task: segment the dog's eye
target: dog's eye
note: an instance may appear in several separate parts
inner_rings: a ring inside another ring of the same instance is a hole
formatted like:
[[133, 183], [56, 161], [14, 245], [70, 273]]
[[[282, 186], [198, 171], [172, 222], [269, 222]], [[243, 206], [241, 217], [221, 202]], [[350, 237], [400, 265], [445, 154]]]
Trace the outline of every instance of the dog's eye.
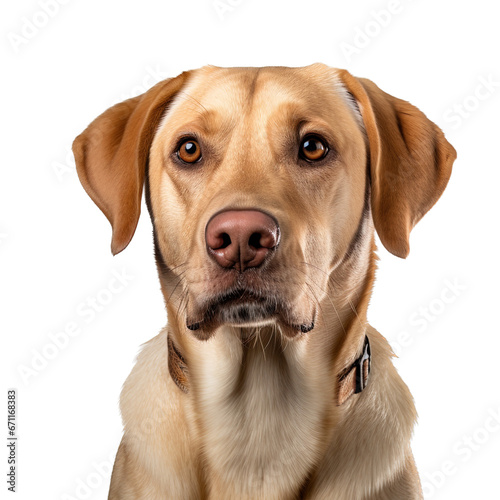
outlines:
[[201, 159], [201, 149], [197, 141], [189, 139], [182, 142], [179, 147], [177, 151], [177, 155], [183, 162], [188, 163], [194, 163]]
[[317, 136], [311, 135], [307, 135], [302, 141], [300, 147], [300, 156], [307, 161], [316, 161], [320, 160], [324, 158], [328, 152], [328, 148], [324, 140]]

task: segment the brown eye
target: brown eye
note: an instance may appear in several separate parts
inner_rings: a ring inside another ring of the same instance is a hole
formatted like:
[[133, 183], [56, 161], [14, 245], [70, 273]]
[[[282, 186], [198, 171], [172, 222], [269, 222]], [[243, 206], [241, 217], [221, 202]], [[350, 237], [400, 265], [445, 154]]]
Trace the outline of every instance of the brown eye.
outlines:
[[183, 161], [187, 163], [194, 163], [198, 161], [201, 157], [201, 149], [197, 141], [190, 139], [182, 142], [177, 151], [177, 156]]
[[310, 135], [305, 137], [302, 141], [300, 148], [300, 156], [304, 159], [308, 161], [316, 161], [320, 160], [325, 157], [328, 151], [328, 148], [326, 144], [322, 139], [317, 136]]

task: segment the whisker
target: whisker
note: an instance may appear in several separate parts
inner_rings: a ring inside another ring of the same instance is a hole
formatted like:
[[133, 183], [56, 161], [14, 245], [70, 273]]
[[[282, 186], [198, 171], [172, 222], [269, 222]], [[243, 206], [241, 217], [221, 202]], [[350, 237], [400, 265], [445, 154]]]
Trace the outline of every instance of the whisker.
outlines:
[[185, 261], [185, 262], [178, 265], [174, 267], [169, 267], [168, 269], [169, 271], [173, 271], [179, 268], [179, 267], [187, 265], [187, 261]]
[[360, 325], [364, 328], [366, 327], [366, 322], [362, 322], [360, 317], [359, 316], [355, 307], [351, 301], [352, 300], [348, 299], [348, 302], [358, 321]]
[[[332, 306], [338, 319], [340, 325], [344, 333], [344, 335], [347, 335], [347, 333], [344, 326], [339, 314], [338, 310], [328, 292], [329, 291], [323, 289], [302, 270], [298, 268], [295, 267], [293, 268], [301, 272], [306, 275], [306, 276], [311, 282], [313, 284], [326, 295]], [[312, 266], [315, 267], [317, 266]]]
[[208, 113], [207, 109], [196, 99], [185, 91], [180, 91], [179, 94], [181, 94], [192, 100], [195, 103], [201, 107], [204, 111]]
[[[365, 322], [361, 321], [361, 319], [354, 305], [349, 297], [347, 297], [347, 301], [351, 309], [354, 313], [360, 325], [363, 329], [366, 328], [366, 320]], [[335, 276], [331, 275], [330, 278], [336, 285], [340, 287], [340, 283], [336, 280]], [[358, 301], [359, 299], [359, 293], [358, 295]]]
[[184, 275], [186, 271], [184, 271], [178, 276], [179, 278], [179, 279], [176, 284], [174, 288], [170, 294], [166, 301], [166, 304], [168, 304], [173, 294], [177, 288], [180, 283], [182, 282], [183, 278], [183, 273]]
[[304, 264], [312, 267], [316, 269], [324, 274], [329, 278], [332, 276], [325, 271], [318, 267], [313, 264], [304, 261], [300, 263], [303, 264]]
[[[262, 337], [260, 333], [261, 331], [259, 328], [259, 333], [258, 335], [259, 339], [262, 349], [264, 360], [265, 362], [266, 360], [265, 349], [262, 342]], [[266, 346], [267, 348], [267, 345]]]
[[[313, 301], [315, 302], [319, 309], [323, 319], [325, 322], [325, 317], [323, 309], [319, 300], [315, 294], [310, 284], [306, 281], [305, 284], [308, 288], [314, 300]], [[303, 291], [307, 293], [307, 290], [303, 290]]]
[[253, 328], [251, 335], [254, 339], [254, 343], [252, 347], [253, 348], [255, 348], [256, 344], [260, 337], [260, 330], [254, 329]]
[[[179, 304], [177, 312], [178, 318], [180, 315], [184, 315], [184, 314], [187, 308], [188, 300], [188, 292], [186, 291], [183, 296]], [[182, 306], [182, 312], [180, 312], [181, 308], [181, 304]]]
[[[270, 344], [272, 339], [273, 339], [273, 336], [275, 332], [273, 331], [273, 335], [271, 335], [270, 334], [269, 339], [265, 347], [266, 350], [269, 344]], [[274, 328], [272, 329], [274, 330]]]

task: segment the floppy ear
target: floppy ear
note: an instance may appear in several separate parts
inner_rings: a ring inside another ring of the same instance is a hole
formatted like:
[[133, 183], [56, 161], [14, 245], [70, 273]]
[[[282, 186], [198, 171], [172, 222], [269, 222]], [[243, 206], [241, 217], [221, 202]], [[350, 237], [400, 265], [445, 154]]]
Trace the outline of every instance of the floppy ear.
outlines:
[[450, 177], [452, 165], [456, 157], [456, 151], [446, 140], [442, 131], [413, 105], [383, 92], [370, 80], [354, 78], [347, 70], [339, 70], [338, 75], [345, 86], [358, 103], [365, 127], [370, 149], [370, 168], [372, 192], [372, 212], [375, 227], [384, 246], [395, 255], [405, 259], [409, 252], [409, 234], [415, 225], [440, 197]]
[[146, 166], [152, 141], [163, 112], [175, 95], [181, 89], [190, 74], [186, 72], [174, 78], [160, 82], [145, 93], [137, 97], [129, 99], [110, 108], [93, 121], [73, 142], [73, 151], [79, 178], [86, 191], [111, 223], [113, 231], [111, 249], [114, 256], [126, 248], [133, 236], [139, 219], [143, 186]]

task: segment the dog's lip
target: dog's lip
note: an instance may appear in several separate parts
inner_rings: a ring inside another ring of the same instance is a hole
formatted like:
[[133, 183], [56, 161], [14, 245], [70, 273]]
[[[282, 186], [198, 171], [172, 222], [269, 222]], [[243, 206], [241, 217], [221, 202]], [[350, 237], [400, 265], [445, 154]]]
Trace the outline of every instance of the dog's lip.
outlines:
[[192, 318], [187, 318], [187, 328], [194, 331], [199, 329], [202, 324], [206, 324], [212, 322], [218, 315], [223, 308], [236, 305], [253, 304], [259, 303], [263, 305], [274, 304], [276, 311], [279, 307], [280, 301], [273, 297], [258, 290], [248, 287], [243, 287], [239, 286], [224, 291], [206, 300], [202, 307], [200, 312], [196, 315], [196, 319]]
[[214, 306], [219, 307], [232, 303], [256, 302], [267, 302], [271, 298], [260, 292], [250, 288], [239, 287], [232, 290], [227, 291], [213, 299], [209, 305], [210, 308]]
[[217, 314], [221, 309], [235, 305], [252, 304], [259, 303], [263, 305], [274, 304], [278, 309], [278, 304], [281, 302], [275, 298], [251, 288], [241, 287], [236, 287], [238, 288], [231, 289], [215, 296], [206, 303], [204, 307], [204, 316], [209, 318]]
[[[214, 326], [219, 323], [221, 312], [223, 312], [225, 307], [229, 308], [246, 304], [259, 305], [263, 308], [267, 308], [267, 314], [262, 319], [276, 320], [286, 326], [286, 336], [291, 337], [300, 336], [309, 332], [314, 329], [316, 312], [314, 311], [311, 320], [304, 323], [292, 323], [288, 320], [289, 316], [288, 308], [286, 304], [276, 296], [248, 287], [235, 287], [217, 295], [206, 301], [202, 309], [197, 316], [197, 319], [191, 318], [187, 318], [186, 324], [187, 328], [193, 331], [213, 330]], [[199, 335], [201, 339], [209, 338], [203, 333]]]

